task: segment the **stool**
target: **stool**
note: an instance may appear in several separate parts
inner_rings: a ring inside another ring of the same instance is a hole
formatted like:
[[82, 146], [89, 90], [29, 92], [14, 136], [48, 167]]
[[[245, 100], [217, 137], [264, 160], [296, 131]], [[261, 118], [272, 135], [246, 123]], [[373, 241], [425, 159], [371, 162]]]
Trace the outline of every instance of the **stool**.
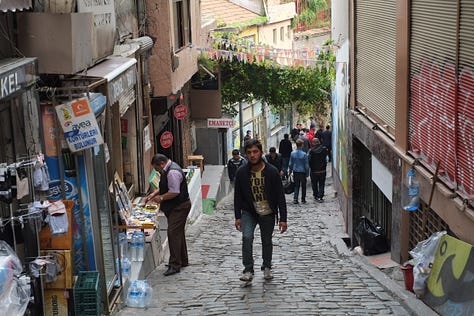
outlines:
[[201, 178], [204, 170], [204, 157], [201, 155], [191, 155], [189, 156], [188, 157], [188, 166], [193, 165], [195, 161], [199, 166], [201, 174]]

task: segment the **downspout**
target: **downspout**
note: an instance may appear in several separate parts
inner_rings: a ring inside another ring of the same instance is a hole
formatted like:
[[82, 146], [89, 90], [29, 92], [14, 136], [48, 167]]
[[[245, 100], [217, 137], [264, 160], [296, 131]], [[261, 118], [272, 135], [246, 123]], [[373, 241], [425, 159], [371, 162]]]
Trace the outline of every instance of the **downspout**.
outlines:
[[[455, 168], [456, 172], [454, 174], [454, 181], [457, 186], [458, 182], [458, 169], [459, 171], [458, 164], [459, 164], [458, 159], [458, 148], [459, 138], [458, 133], [459, 127], [458, 129], [459, 122], [458, 107], [459, 85], [459, 62], [460, 56], [459, 58], [460, 52], [460, 21], [461, 7], [460, 0], [458, 0], [457, 3], [456, 39], [455, 60], [455, 85], [454, 108], [454, 131], [455, 153], [454, 151], [455, 159]], [[435, 178], [439, 175], [435, 174]], [[459, 189], [456, 186], [456, 190]]]

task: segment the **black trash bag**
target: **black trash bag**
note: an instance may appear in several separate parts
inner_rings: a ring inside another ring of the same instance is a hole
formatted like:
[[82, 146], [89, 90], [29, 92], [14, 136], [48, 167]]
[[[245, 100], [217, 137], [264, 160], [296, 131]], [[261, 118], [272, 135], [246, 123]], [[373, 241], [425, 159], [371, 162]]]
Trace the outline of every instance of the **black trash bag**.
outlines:
[[295, 183], [294, 183], [292, 175], [290, 175], [287, 180], [283, 182], [283, 187], [285, 194], [292, 194], [294, 191], [295, 187]]
[[355, 235], [357, 240], [359, 244], [363, 250], [363, 255], [374, 255], [382, 253], [387, 252], [389, 248], [387, 240], [382, 227], [373, 224], [369, 219], [364, 216], [362, 216], [355, 230]]

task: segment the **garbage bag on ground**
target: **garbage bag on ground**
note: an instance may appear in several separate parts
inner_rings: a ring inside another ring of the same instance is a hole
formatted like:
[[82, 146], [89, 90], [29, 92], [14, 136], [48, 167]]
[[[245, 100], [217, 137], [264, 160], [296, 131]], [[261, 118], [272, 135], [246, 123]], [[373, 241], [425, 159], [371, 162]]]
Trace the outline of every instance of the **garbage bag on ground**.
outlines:
[[413, 266], [413, 273], [414, 279], [413, 290], [418, 297], [422, 297], [426, 290], [427, 282], [435, 257], [437, 248], [440, 240], [442, 236], [446, 234], [446, 231], [440, 231], [432, 234], [429, 238], [418, 243], [409, 253], [413, 259], [409, 261]]
[[373, 224], [369, 219], [364, 216], [362, 216], [355, 230], [355, 234], [357, 241], [363, 250], [363, 255], [374, 255], [386, 252], [389, 248], [387, 240], [382, 227]]

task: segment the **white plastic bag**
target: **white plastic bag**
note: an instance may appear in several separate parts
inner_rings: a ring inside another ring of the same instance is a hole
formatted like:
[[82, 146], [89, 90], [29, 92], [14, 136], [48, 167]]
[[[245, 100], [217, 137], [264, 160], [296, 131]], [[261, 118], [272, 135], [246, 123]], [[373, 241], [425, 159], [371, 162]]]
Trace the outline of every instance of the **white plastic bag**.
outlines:
[[440, 231], [432, 234], [429, 238], [418, 243], [416, 247], [412, 249], [409, 253], [413, 258], [413, 273], [414, 279], [413, 290], [418, 297], [422, 297], [425, 293], [427, 282], [435, 257], [436, 251], [438, 247], [439, 242], [442, 236], [446, 234], [446, 231]]

